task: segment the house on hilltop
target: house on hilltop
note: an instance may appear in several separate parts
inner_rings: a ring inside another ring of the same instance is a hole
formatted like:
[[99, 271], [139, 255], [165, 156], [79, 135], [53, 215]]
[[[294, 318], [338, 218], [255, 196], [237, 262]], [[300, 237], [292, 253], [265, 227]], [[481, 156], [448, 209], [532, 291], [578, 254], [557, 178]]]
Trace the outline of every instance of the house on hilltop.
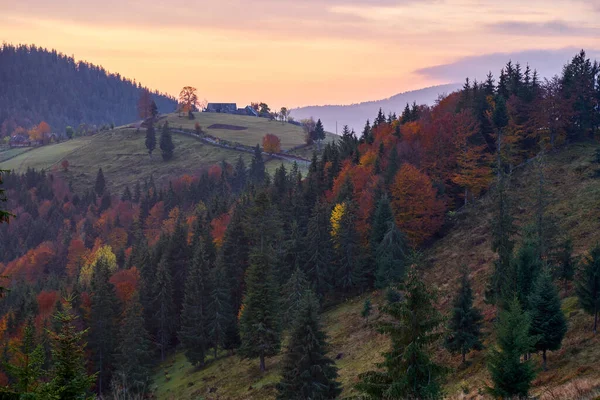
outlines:
[[31, 142], [28, 136], [26, 135], [21, 134], [17, 134], [10, 137], [9, 142], [9, 147], [27, 147], [31, 146]]
[[221, 113], [225, 113], [234, 114], [238, 111], [236, 103], [208, 103], [206, 107], [205, 112]]
[[249, 116], [258, 117], [259, 115], [257, 111], [250, 106], [246, 106], [245, 108], [240, 108], [237, 110], [237, 114], [241, 115], [245, 115]]

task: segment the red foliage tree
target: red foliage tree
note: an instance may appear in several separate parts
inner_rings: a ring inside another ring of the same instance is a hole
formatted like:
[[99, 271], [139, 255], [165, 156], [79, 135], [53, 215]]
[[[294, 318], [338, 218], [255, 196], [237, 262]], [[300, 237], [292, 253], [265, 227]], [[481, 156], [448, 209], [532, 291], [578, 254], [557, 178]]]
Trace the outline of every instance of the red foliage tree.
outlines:
[[273, 134], [266, 134], [263, 138], [262, 142], [263, 148], [263, 150], [268, 153], [279, 153], [281, 150], [281, 143], [279, 137]]

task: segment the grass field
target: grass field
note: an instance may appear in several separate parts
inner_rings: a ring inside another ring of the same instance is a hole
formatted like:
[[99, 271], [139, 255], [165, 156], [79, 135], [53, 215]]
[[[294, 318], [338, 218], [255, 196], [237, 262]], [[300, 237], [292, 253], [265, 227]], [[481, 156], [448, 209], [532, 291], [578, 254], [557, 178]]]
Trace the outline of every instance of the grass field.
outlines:
[[[277, 135], [281, 141], [281, 149], [285, 150], [304, 143], [304, 132], [301, 127], [291, 124], [272, 121], [266, 118], [261, 118], [246, 116], [215, 113], [194, 113], [195, 119], [191, 120], [186, 117], [179, 117], [178, 114], [169, 114], [167, 119], [171, 127], [181, 127], [185, 129], [194, 129], [196, 122], [202, 127], [203, 131], [213, 136], [250, 146], [254, 146], [258, 144], [262, 146], [262, 138], [269, 133]], [[248, 128], [243, 130], [219, 129], [210, 129], [207, 127], [219, 124]]]
[[[110, 131], [105, 131], [89, 137], [78, 138], [60, 143], [36, 148], [18, 149], [11, 149], [0, 152], [0, 169], [5, 169], [23, 172], [30, 167], [38, 169], [54, 170], [72, 184], [76, 190], [86, 190], [92, 187], [98, 168], [102, 167], [109, 187], [114, 193], [120, 193], [124, 186], [134, 184], [137, 180], [148, 178], [152, 175], [157, 183], [166, 184], [168, 180], [183, 174], [193, 174], [204, 168], [222, 161], [235, 163], [240, 154], [249, 167], [251, 154], [221, 148], [203, 143], [194, 138], [180, 134], [174, 133], [175, 158], [167, 163], [163, 162], [158, 147], [152, 159], [148, 155], [145, 146], [145, 130], [138, 131], [134, 128], [121, 127]], [[284, 149], [303, 143], [304, 134], [301, 128], [290, 124], [283, 124], [265, 119], [225, 114], [197, 113], [197, 120], [179, 118], [176, 113], [167, 116], [171, 127], [193, 129], [195, 122], [199, 122], [209, 134], [231, 141], [236, 141], [248, 145], [255, 145], [267, 133], [274, 133], [280, 137]], [[219, 124], [248, 127], [246, 130], [216, 129], [205, 129], [212, 124]], [[266, 163], [267, 172], [272, 173], [282, 164], [282, 160], [274, 159]], [[314, 147], [297, 151], [309, 159]], [[70, 166], [67, 172], [62, 171], [60, 164], [65, 159], [69, 161]], [[300, 162], [300, 170], [306, 174], [307, 166]], [[293, 166], [291, 162], [283, 162], [288, 170]]]
[[[424, 276], [429, 285], [437, 290], [440, 309], [445, 313], [449, 311], [459, 275], [459, 267], [464, 264], [469, 268], [472, 277], [477, 306], [483, 309], [486, 321], [484, 326], [485, 344], [489, 346], [492, 340], [494, 310], [482, 303], [483, 293], [495, 257], [490, 248], [491, 199], [488, 195], [475, 204], [457, 214], [450, 232], [424, 251]], [[281, 355], [267, 360], [267, 373], [261, 374], [258, 369], [258, 360], [242, 360], [235, 356], [220, 358], [201, 370], [194, 370], [179, 352], [157, 370], [155, 377], [157, 399], [273, 399], [281, 368]], [[558, 219], [559, 232], [571, 235], [578, 255], [600, 240], [600, 205], [600, 178], [595, 178], [595, 172], [600, 166], [592, 162], [597, 144], [580, 144], [547, 156], [546, 178], [551, 198], [549, 212]], [[548, 354], [549, 371], [539, 373], [534, 383], [533, 394], [541, 400], [598, 399], [600, 395], [600, 335], [594, 336], [591, 331], [592, 317], [580, 310], [572, 286], [567, 294], [562, 293], [562, 307], [568, 320], [569, 330], [564, 340], [562, 349]], [[381, 293], [372, 293], [349, 301], [323, 314], [323, 323], [331, 345], [330, 357], [339, 358], [336, 362], [344, 389], [343, 397], [356, 395], [353, 388], [359, 374], [372, 369], [389, 345], [388, 339], [376, 333], [360, 316], [364, 299], [369, 296], [373, 299], [375, 311], [382, 300]], [[453, 399], [486, 399], [484, 387], [490, 383], [485, 363], [486, 351], [474, 352], [468, 355], [469, 364], [465, 367], [460, 366], [460, 358], [449, 355], [439, 343], [434, 350], [434, 357], [442, 364], [451, 368], [445, 387], [447, 397]], [[511, 187], [515, 205], [515, 213], [521, 226], [532, 221], [532, 195], [537, 177], [531, 164], [516, 172]], [[376, 311], [371, 321], [379, 319]], [[537, 363], [541, 357], [534, 355]]]

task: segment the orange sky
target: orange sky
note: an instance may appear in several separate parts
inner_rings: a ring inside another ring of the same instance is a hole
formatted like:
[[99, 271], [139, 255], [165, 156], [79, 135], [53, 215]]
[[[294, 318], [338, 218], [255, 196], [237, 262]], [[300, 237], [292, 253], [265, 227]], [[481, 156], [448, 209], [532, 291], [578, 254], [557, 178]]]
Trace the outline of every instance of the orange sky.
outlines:
[[83, 0], [0, 0], [0, 40], [48, 47], [103, 66], [109, 70], [137, 80], [150, 87], [176, 95], [184, 84], [197, 87], [201, 97], [211, 101], [234, 101], [240, 103], [261, 100], [277, 107], [316, 104], [343, 104], [383, 98], [404, 91], [456, 80], [455, 76], [444, 71], [433, 74], [417, 70], [437, 65], [459, 63], [464, 57], [479, 57], [482, 61], [490, 53], [525, 54], [523, 63], [530, 62], [535, 67], [546, 62], [543, 51], [529, 56], [531, 50], [556, 51], [581, 48], [593, 51], [600, 49], [600, 0], [504, 0], [296, 0], [255, 0], [251, 2], [235, 0], [193, 0], [175, 5], [171, 2], [146, 0], [109, 0], [90, 2]]

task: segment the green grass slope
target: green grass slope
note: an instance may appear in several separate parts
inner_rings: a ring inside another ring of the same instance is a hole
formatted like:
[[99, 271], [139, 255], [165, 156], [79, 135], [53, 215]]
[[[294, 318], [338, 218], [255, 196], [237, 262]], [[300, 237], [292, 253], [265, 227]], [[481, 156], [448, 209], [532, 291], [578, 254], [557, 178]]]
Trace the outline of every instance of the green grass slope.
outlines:
[[[195, 138], [174, 132], [175, 156], [171, 162], [163, 162], [158, 145], [151, 159], [145, 147], [145, 130], [123, 126], [110, 131], [105, 131], [92, 136], [79, 138], [59, 143], [35, 148], [11, 149], [0, 152], [0, 168], [24, 173], [29, 168], [53, 170], [73, 184], [76, 190], [85, 190], [92, 187], [99, 167], [103, 169], [110, 190], [114, 193], [120, 193], [124, 187], [152, 175], [158, 184], [166, 184], [168, 180], [184, 174], [191, 174], [224, 160], [234, 164], [240, 155], [249, 167], [252, 154], [222, 148], [201, 142]], [[234, 115], [210, 113], [196, 113], [196, 119], [192, 120], [173, 114], [166, 115], [172, 128], [193, 129], [196, 122], [200, 123], [204, 130], [211, 135], [230, 141], [252, 146], [262, 142], [262, 137], [268, 133], [273, 133], [281, 139], [283, 151], [303, 143], [304, 135], [302, 128], [291, 124], [284, 124], [266, 119]], [[282, 164], [282, 160], [273, 159], [266, 163], [267, 171], [271, 173]], [[207, 127], [217, 124], [247, 128], [243, 130], [221, 129], [208, 129]], [[310, 146], [293, 153], [310, 158], [315, 146]], [[70, 164], [68, 172], [62, 171], [61, 162], [66, 159]], [[308, 169], [305, 163], [300, 163], [300, 169], [304, 172]], [[290, 168], [292, 163], [285, 161], [286, 168]], [[161, 129], [157, 128], [157, 141]]]
[[[484, 329], [487, 335], [486, 344], [490, 344], [493, 327], [493, 310], [483, 304], [483, 292], [495, 256], [490, 247], [491, 200], [488, 196], [456, 215], [449, 233], [425, 250], [424, 278], [438, 291], [440, 308], [447, 314], [459, 276], [459, 268], [463, 263], [469, 268], [477, 297], [477, 305], [483, 308], [486, 320]], [[261, 374], [258, 368], [258, 360], [242, 360], [237, 356], [222, 355], [200, 371], [190, 366], [179, 352], [157, 369], [155, 377], [156, 397], [162, 399], [273, 399], [281, 368], [281, 355], [267, 360], [267, 373]], [[546, 177], [552, 200], [548, 211], [558, 219], [561, 232], [572, 236], [577, 253], [581, 254], [600, 239], [600, 178], [595, 178], [595, 172], [600, 166], [593, 161], [597, 144], [578, 144], [547, 156]], [[568, 319], [569, 330], [564, 340], [562, 349], [548, 354], [549, 371], [538, 373], [532, 394], [543, 400], [572, 399], [596, 399], [600, 394], [600, 337], [594, 337], [591, 331], [592, 318], [579, 309], [574, 292], [572, 288], [563, 295], [563, 309]], [[387, 338], [376, 333], [372, 326], [379, 318], [376, 312], [367, 325], [360, 316], [364, 299], [369, 296], [374, 300], [374, 311], [382, 301], [381, 293], [372, 293], [349, 301], [323, 313], [323, 323], [331, 344], [331, 354], [336, 360], [344, 390], [342, 397], [348, 397], [358, 394], [353, 390], [358, 374], [373, 369], [389, 345]], [[469, 366], [460, 367], [460, 357], [452, 357], [439, 345], [434, 350], [434, 355], [441, 363], [452, 368], [445, 385], [448, 399], [486, 399], [483, 388], [490, 383], [485, 364], [486, 351], [468, 354]], [[536, 175], [531, 164], [516, 171], [512, 186], [516, 216], [522, 226], [532, 220], [532, 192], [535, 188]], [[540, 357], [534, 355], [535, 360], [540, 361]]]

